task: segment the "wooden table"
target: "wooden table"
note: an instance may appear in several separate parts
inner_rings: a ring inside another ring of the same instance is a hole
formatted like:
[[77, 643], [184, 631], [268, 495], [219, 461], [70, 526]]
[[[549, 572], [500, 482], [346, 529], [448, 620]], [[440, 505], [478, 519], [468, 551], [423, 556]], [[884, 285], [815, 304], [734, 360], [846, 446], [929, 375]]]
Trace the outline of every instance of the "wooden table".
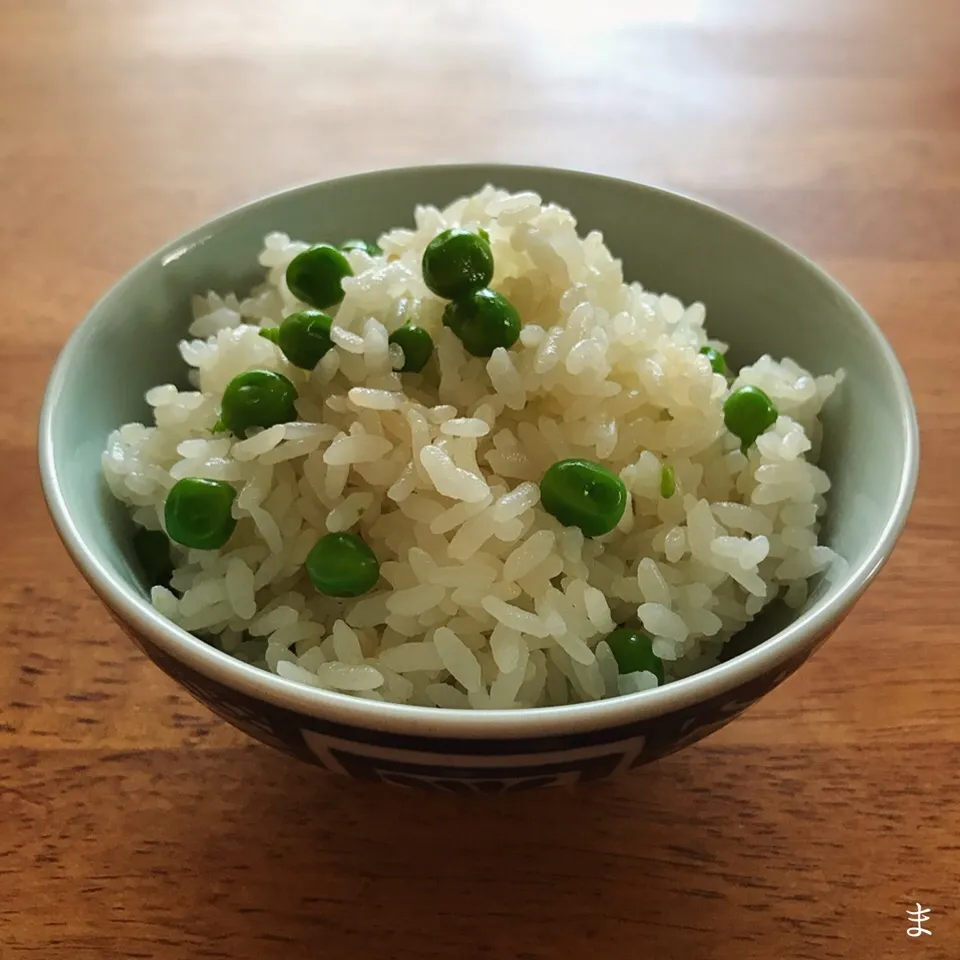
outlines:
[[[0, 957], [12, 958], [523, 958], [955, 958], [960, 956], [960, 652], [956, 645], [960, 448], [960, 73], [960, 26], [955, 0], [495, 0], [464, 2], [240, 0], [0, 0], [0, 265], [2, 493], [0, 596]], [[755, 220], [818, 258], [861, 298], [892, 340], [912, 382], [925, 437], [917, 507], [893, 561], [835, 638], [796, 676], [722, 733], [623, 782], [575, 792], [469, 799], [407, 793], [337, 781], [252, 743], [208, 714], [133, 651], [72, 568], [47, 519], [36, 479], [34, 432], [41, 391], [57, 349], [94, 299], [123, 271], [164, 240], [226, 207], [292, 183], [378, 166], [468, 158], [553, 163], [663, 183], [697, 194]], [[906, 936], [915, 901], [931, 909], [930, 936]]]

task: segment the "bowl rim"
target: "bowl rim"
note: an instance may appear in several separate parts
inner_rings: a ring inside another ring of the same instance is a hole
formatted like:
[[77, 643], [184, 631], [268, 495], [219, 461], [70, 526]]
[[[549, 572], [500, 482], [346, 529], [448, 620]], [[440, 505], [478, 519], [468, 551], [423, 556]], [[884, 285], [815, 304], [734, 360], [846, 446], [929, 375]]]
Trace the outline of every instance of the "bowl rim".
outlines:
[[[347, 725], [401, 734], [472, 739], [492, 736], [504, 739], [551, 736], [619, 726], [677, 711], [731, 691], [794, 658], [837, 625], [887, 561], [904, 527], [915, 492], [919, 467], [919, 428], [905, 373], [877, 323], [843, 286], [804, 254], [753, 224], [714, 205], [670, 189], [586, 171], [545, 166], [495, 163], [450, 163], [376, 169], [282, 189], [230, 209], [198, 225], [149, 254], [117, 280], [87, 312], [63, 345], [47, 383], [39, 420], [38, 458], [43, 492], [57, 532], [82, 575], [114, 615], [182, 664], [245, 695], [306, 715]], [[894, 387], [906, 443], [894, 507], [865, 558], [855, 567], [848, 567], [835, 594], [818, 602], [781, 630], [744, 653], [697, 674], [651, 690], [594, 702], [512, 710], [474, 710], [426, 707], [374, 701], [299, 684], [233, 658], [167, 620], [127, 584], [115, 578], [79, 534], [62, 492], [65, 478], [58, 472], [52, 438], [59, 399], [69, 370], [104, 307], [154, 265], [165, 263], [261, 206], [326, 186], [396, 175], [428, 174], [432, 171], [449, 171], [491, 180], [500, 172], [564, 175], [655, 193], [670, 201], [693, 206], [757, 237], [813, 274], [856, 319], [879, 348]]]

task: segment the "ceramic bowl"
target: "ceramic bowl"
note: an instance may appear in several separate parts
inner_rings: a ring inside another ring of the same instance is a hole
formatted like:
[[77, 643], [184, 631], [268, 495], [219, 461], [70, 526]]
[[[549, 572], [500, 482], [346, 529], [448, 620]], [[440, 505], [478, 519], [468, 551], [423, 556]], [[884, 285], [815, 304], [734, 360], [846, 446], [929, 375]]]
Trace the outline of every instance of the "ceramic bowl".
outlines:
[[[496, 791], [591, 780], [635, 768], [698, 740], [735, 717], [798, 668], [834, 631], [889, 556], [909, 512], [918, 468], [918, 432], [908, 385], [891, 349], [872, 319], [835, 281], [803, 256], [752, 226], [692, 199], [636, 183], [559, 169], [473, 165], [385, 170], [309, 185], [266, 197], [212, 220], [160, 249], [124, 276], [84, 318], [66, 345], [50, 378], [40, 422], [39, 460], [45, 494], [58, 532], [81, 572], [134, 643], [167, 674], [228, 722], [273, 747], [338, 773], [366, 779], [460, 791]], [[125, 422], [147, 417], [144, 393], [151, 385], [183, 379], [176, 345], [187, 329], [191, 294], [210, 289], [241, 290], [257, 282], [256, 259], [264, 234], [277, 229], [304, 240], [376, 235], [392, 226], [410, 224], [416, 203], [444, 204], [489, 182], [512, 190], [531, 189], [574, 212], [583, 231], [600, 229], [631, 280], [707, 306], [710, 333], [730, 343], [734, 364], [752, 361], [762, 353], [790, 357], [817, 374], [845, 368], [848, 377], [823, 411], [824, 439], [821, 462], [833, 481], [823, 539], [848, 562], [843, 575], [816, 583], [802, 611], [773, 605], [736, 640], [724, 662], [698, 675], [646, 692], [595, 703], [516, 711], [452, 711], [373, 702], [298, 685], [233, 659], [168, 622], [151, 607], [131, 549], [131, 523], [100, 477], [100, 454], [109, 431]]]

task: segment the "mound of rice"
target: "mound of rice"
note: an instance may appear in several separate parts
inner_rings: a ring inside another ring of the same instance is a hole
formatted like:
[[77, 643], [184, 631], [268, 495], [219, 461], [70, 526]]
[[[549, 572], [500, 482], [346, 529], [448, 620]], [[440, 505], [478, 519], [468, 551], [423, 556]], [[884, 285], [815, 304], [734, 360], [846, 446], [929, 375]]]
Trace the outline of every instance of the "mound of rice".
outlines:
[[[213, 293], [193, 298], [194, 319], [180, 348], [195, 391], [162, 384], [146, 393], [156, 425], [128, 424], [111, 434], [102, 464], [109, 487], [145, 528], [162, 528], [165, 494], [180, 477], [216, 478], [236, 485], [236, 532], [220, 551], [175, 550], [171, 588], [154, 587], [151, 601], [164, 616], [234, 656], [298, 682], [378, 700], [450, 708], [517, 708], [596, 700], [657, 685], [652, 672], [621, 675], [604, 637], [617, 625], [639, 617], [665, 667], [667, 682], [715, 664], [725, 642], [778, 596], [794, 607], [805, 602], [808, 579], [832, 563], [833, 551], [818, 544], [818, 523], [831, 482], [815, 462], [820, 436], [819, 412], [840, 376], [814, 376], [787, 359], [760, 358], [728, 384], [697, 351], [709, 341], [704, 330], [705, 308], [628, 283], [598, 232], [579, 238], [573, 215], [531, 193], [511, 194], [489, 187], [444, 209], [418, 207], [414, 229], [395, 229], [379, 238], [382, 257], [355, 251], [332, 333], [335, 346], [311, 374], [292, 366], [258, 330], [303, 307], [285, 287], [285, 267], [307, 244], [277, 233], [267, 236], [260, 258], [266, 281], [244, 298]], [[424, 287], [420, 263], [425, 246], [440, 230], [455, 226], [488, 230], [497, 268], [491, 286], [513, 301], [524, 322], [520, 342], [485, 359], [471, 357], [440, 320], [445, 304]], [[554, 461], [574, 456], [599, 461], [621, 476], [631, 496], [618, 529], [597, 540], [562, 525], [539, 506], [538, 480]], [[232, 377], [253, 367], [281, 371], [299, 389], [298, 421], [252, 433], [244, 440], [212, 432], [222, 392]], [[381, 581], [358, 600], [333, 600], [316, 593], [302, 568], [309, 549], [325, 533], [350, 530], [362, 536], [381, 561]], [[745, 455], [723, 425], [722, 404], [730, 388], [758, 385], [772, 398], [781, 416]], [[421, 375], [396, 373], [404, 358], [387, 336], [411, 318], [432, 334], [436, 356]], [[674, 467], [677, 492], [665, 500], [659, 491], [662, 464]]]

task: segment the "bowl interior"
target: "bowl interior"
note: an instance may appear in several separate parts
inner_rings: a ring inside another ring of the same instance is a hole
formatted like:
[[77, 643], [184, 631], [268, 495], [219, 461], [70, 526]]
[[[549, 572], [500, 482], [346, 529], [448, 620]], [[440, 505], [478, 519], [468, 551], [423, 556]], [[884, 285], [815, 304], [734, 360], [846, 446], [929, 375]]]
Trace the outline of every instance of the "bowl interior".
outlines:
[[[312, 185], [262, 200], [229, 214], [171, 244], [138, 266], [104, 297], [72, 339], [52, 380], [47, 413], [55, 479], [79, 536], [112, 578], [145, 595], [129, 543], [130, 522], [125, 509], [110, 496], [100, 476], [100, 455], [109, 432], [122, 423], [147, 417], [144, 392], [154, 384], [184, 380], [176, 344], [188, 327], [190, 296], [207, 290], [242, 291], [261, 279], [256, 260], [264, 234], [277, 229], [304, 240], [340, 242], [351, 236], [374, 237], [389, 227], [412, 224], [413, 206], [427, 202], [440, 205], [491, 182], [509, 189], [531, 189], [574, 212], [582, 232], [600, 229], [614, 254], [623, 259], [625, 276], [651, 289], [706, 304], [709, 334], [730, 343], [735, 366], [766, 354], [791, 357], [818, 375], [844, 367], [848, 377], [823, 411], [824, 439], [821, 462], [833, 481], [823, 539], [846, 559], [852, 573], [871, 561], [891, 519], [909, 493], [913, 414], [899, 368], [878, 331], [843, 290], [798, 255], [753, 228], [697, 202], [648, 187], [580, 173], [536, 168], [474, 166], [387, 171]], [[733, 651], [748, 649], [781, 629], [798, 614], [775, 604], [739, 638]], [[823, 577], [811, 593], [807, 608], [839, 590], [842, 584]]]

